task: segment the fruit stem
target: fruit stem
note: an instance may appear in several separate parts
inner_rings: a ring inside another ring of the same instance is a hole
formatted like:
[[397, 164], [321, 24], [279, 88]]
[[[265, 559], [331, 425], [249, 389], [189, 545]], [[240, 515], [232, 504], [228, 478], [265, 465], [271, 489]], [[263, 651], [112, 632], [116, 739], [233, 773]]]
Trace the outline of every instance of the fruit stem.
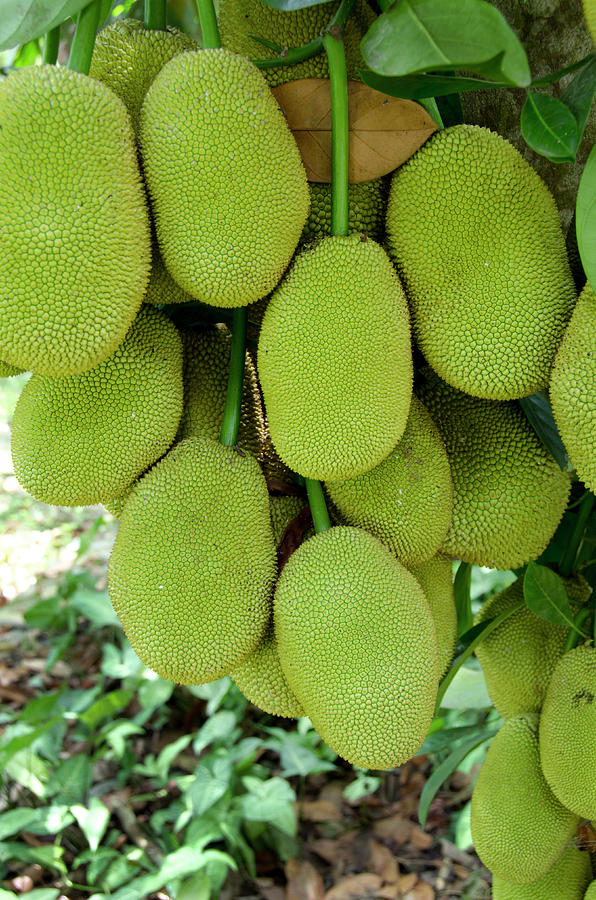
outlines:
[[213, 49], [221, 47], [219, 31], [214, 7], [213, 0], [197, 0], [197, 4], [202, 36], [202, 45], [204, 49]]
[[567, 653], [577, 645], [580, 635], [580, 631], [581, 627], [593, 611], [589, 608], [582, 608], [577, 614], [574, 619], [575, 629], [570, 629], [563, 653]]
[[[293, 65], [318, 55], [323, 49], [323, 40], [320, 36], [301, 46], [285, 49], [282, 56], [269, 59], [252, 59], [253, 64], [261, 69]], [[354, 5], [355, 0], [342, 0], [339, 8], [327, 27], [337, 26], [339, 29], [343, 29]]]
[[232, 340], [230, 362], [224, 413], [220, 433], [220, 442], [225, 446], [234, 447], [237, 442], [241, 411], [246, 345], [247, 319], [247, 307], [240, 307], [233, 310]]
[[328, 57], [331, 95], [332, 132], [331, 235], [347, 235], [349, 230], [348, 177], [349, 153], [349, 125], [347, 72], [343, 36], [337, 26], [333, 26], [323, 35], [323, 44]]
[[576, 525], [566, 549], [561, 559], [559, 567], [560, 573], [563, 577], [568, 577], [574, 570], [581, 545], [584, 531], [591, 512], [596, 501], [596, 496], [590, 491], [586, 491], [581, 500], [579, 507]]
[[331, 523], [328, 512], [321, 482], [307, 478], [306, 477], [305, 482], [308, 499], [316, 534], [322, 532], [331, 528]]
[[166, 0], [144, 0], [144, 23], [146, 28], [151, 30], [166, 31]]
[[42, 60], [43, 64], [48, 64], [55, 65], [57, 61], [60, 37], [60, 26], [56, 26], [56, 27], [47, 32], [45, 36]]
[[93, 0], [79, 12], [76, 22], [76, 27], [69, 58], [68, 67], [72, 70], [87, 75], [91, 64], [96, 33], [99, 23], [101, 0]]

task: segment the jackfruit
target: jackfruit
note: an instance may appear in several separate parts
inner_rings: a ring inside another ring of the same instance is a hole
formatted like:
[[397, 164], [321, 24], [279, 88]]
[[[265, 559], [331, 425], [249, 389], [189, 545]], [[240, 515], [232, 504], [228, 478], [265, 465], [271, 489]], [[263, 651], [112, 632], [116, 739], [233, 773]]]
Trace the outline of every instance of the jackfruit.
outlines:
[[554, 671], [546, 693], [540, 723], [540, 755], [545, 777], [556, 797], [568, 808], [579, 816], [596, 820], [596, 651], [593, 646], [582, 645], [566, 653], [559, 661]]
[[451, 385], [477, 397], [505, 400], [523, 397], [546, 387], [555, 352], [575, 303], [575, 291], [555, 203], [545, 184], [514, 147], [499, 135], [479, 126], [461, 125], [439, 132], [393, 175], [387, 211], [388, 245], [409, 296], [414, 332], [421, 350], [432, 368]]
[[535, 434], [518, 404], [485, 400], [469, 396], [448, 386], [430, 370], [426, 370], [426, 379], [420, 390], [420, 397], [429, 411], [445, 442], [454, 485], [454, 500], [452, 522], [440, 552], [469, 563], [504, 569], [516, 568], [539, 556], [547, 546], [565, 510], [570, 489], [570, 476], [563, 472]]
[[430, 607], [436, 631], [440, 667], [439, 672], [439, 678], [443, 677], [451, 665], [456, 649], [458, 626], [452, 578], [452, 563], [448, 557], [435, 556], [428, 560], [409, 567], [409, 569], [421, 586]]
[[[596, 900], [596, 881], [592, 881], [587, 890], [584, 897], [584, 900]], [[596, 33], [596, 26], [594, 30]]]
[[430, 416], [420, 401], [413, 395], [404, 433], [392, 451], [376, 467], [361, 475], [344, 480], [326, 482], [327, 492], [348, 524], [364, 528], [385, 543], [406, 567], [430, 559], [445, 539], [451, 521], [453, 490], [449, 464], [442, 439]]
[[357, 766], [379, 769], [393, 768], [416, 754], [425, 738], [433, 713], [438, 681], [438, 656], [435, 629], [430, 609], [418, 582], [375, 537], [357, 528], [339, 526], [320, 533], [303, 543], [292, 555], [282, 571], [274, 596], [274, 623], [282, 668], [290, 687], [321, 737], [341, 756]]
[[99, 32], [95, 42], [89, 75], [107, 85], [125, 104], [135, 132], [139, 130], [140, 111], [147, 90], [165, 63], [180, 53], [197, 49], [197, 44], [187, 35], [170, 26], [166, 31], [146, 29], [141, 21], [132, 19], [117, 19]]
[[472, 796], [471, 813], [471, 829], [475, 848], [481, 860], [497, 877], [514, 884], [529, 884], [543, 878], [559, 858], [571, 840], [579, 821], [578, 817], [561, 805], [549, 787], [541, 770], [538, 743], [538, 714], [524, 714], [508, 720], [501, 728], [490, 747], [477, 779]]
[[[338, 8], [338, 3], [325, 3], [294, 10], [282, 11], [269, 7], [260, 0], [221, 0], [219, 7], [219, 27], [222, 46], [240, 55], [255, 59], [278, 59], [286, 48], [298, 47], [311, 42], [327, 27]], [[343, 36], [348, 78], [358, 78], [357, 69], [364, 66], [360, 51], [360, 41], [375, 17], [369, 5], [361, 0], [357, 0], [354, 9], [347, 22]], [[294, 80], [305, 78], [329, 78], [329, 71], [326, 53], [322, 53], [290, 66], [278, 66], [261, 70], [270, 87]], [[280, 46], [279, 50], [268, 48], [253, 37], [266, 39]]]
[[[365, 234], [374, 240], [380, 242], [384, 241], [385, 227], [385, 217], [387, 201], [387, 191], [383, 179], [376, 179], [371, 181], [352, 184], [348, 185], [349, 221], [349, 233]], [[309, 183], [311, 202], [309, 215], [301, 237], [301, 243], [329, 235], [331, 231], [331, 185], [322, 183]]]
[[172, 279], [165, 266], [158, 249], [154, 244], [152, 255], [152, 262], [149, 281], [144, 299], [146, 304], [159, 306], [194, 302], [194, 298], [187, 293]]
[[[566, 848], [561, 857], [543, 877], [532, 883], [521, 885], [508, 882], [497, 876], [493, 876], [492, 885], [492, 900], [582, 900], [587, 885], [591, 877], [590, 853], [580, 851], [572, 844]], [[592, 896], [596, 898], [596, 893]]]
[[296, 143], [262, 75], [248, 60], [222, 49], [208, 49], [177, 55], [161, 69], [148, 91], [141, 112], [140, 136], [145, 175], [152, 203], [158, 240], [165, 264], [174, 280], [196, 299], [215, 306], [234, 307], [246, 305], [265, 296], [279, 281], [295, 250], [308, 213], [309, 197], [306, 176]]
[[194, 684], [216, 680], [241, 664], [256, 648], [265, 633], [270, 613], [270, 597], [276, 574], [275, 547], [270, 523], [266, 483], [254, 459], [206, 438], [190, 438], [179, 443], [140, 480], [126, 502], [108, 568], [108, 585], [113, 605], [133, 648], [143, 662], [163, 677], [179, 683]]
[[588, 283], [579, 298], [572, 317], [556, 355], [550, 383], [550, 397], [556, 422], [572, 463], [579, 477], [591, 491], [596, 491], [596, 295]]
[[122, 342], [140, 307], [147, 283], [150, 263], [149, 226], [131, 127], [124, 105], [109, 89], [95, 80], [65, 68], [43, 65], [16, 69], [0, 82], [0, 356], [4, 362], [45, 375], [58, 376], [79, 374], [104, 361]]
[[12, 421], [12, 455], [15, 473], [20, 484], [36, 499], [55, 505], [76, 505], [93, 504], [120, 495], [146, 469], [167, 451], [174, 439], [182, 411], [182, 342], [175, 327], [164, 314], [149, 307], [143, 307], [124, 341], [107, 360], [81, 375], [56, 378], [33, 374], [20, 395]]
[[296, 257], [289, 273], [273, 295], [263, 319], [258, 352], [258, 367], [270, 433], [278, 455], [292, 470], [312, 479], [331, 480], [355, 476], [377, 465], [395, 446], [406, 426], [412, 388], [412, 366], [408, 314], [402, 288], [388, 257], [378, 243], [354, 235], [347, 237], [329, 237]]
[[20, 374], [24, 371], [23, 369], [6, 363], [0, 360], [0, 377], [11, 377]]
[[583, 0], [583, 4], [584, 14], [589, 31], [592, 37], [593, 42], [596, 43], [596, 0]]
[[[217, 325], [199, 330], [183, 333], [184, 353], [184, 408], [178, 438], [204, 436], [218, 441], [224, 412], [231, 350], [231, 334], [225, 326]], [[258, 458], [264, 441], [264, 424], [256, 372], [248, 351], [246, 355], [240, 423], [237, 446]]]

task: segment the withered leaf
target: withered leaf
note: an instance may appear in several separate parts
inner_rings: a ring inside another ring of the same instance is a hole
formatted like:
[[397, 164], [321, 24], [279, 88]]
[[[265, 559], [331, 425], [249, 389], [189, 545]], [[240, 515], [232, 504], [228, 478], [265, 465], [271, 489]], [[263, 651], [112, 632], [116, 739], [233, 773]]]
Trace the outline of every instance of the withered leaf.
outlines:
[[[356, 81], [348, 81], [349, 116], [349, 183], [369, 181], [391, 172], [413, 155], [437, 128], [436, 123], [421, 105], [413, 101], [391, 97]], [[274, 88], [273, 92], [285, 116], [300, 150], [309, 181], [331, 183], [331, 105], [330, 84], [328, 79], [307, 78], [285, 83]]]

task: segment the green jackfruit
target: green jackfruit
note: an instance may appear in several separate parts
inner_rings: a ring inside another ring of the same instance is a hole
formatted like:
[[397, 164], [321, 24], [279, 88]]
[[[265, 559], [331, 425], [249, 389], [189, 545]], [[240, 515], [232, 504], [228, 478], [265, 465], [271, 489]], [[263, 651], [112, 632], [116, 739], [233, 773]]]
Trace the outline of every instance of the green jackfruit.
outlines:
[[125, 104], [135, 132], [138, 132], [141, 106], [149, 87], [164, 64], [178, 54], [197, 48], [197, 44], [187, 35], [170, 27], [166, 31], [146, 29], [141, 21], [130, 19], [117, 19], [99, 32], [96, 38], [89, 75], [107, 85]]
[[514, 147], [497, 134], [476, 126], [462, 125], [440, 131], [393, 175], [387, 214], [387, 231], [389, 248], [408, 293], [416, 338], [428, 362], [447, 383], [477, 397], [502, 400], [523, 397], [546, 387], [554, 355], [575, 303], [575, 292], [555, 203], [545, 184]]
[[2, 362], [0, 359], [0, 377], [11, 377], [23, 373], [24, 369]]
[[596, 294], [587, 284], [579, 299], [556, 356], [550, 383], [550, 397], [556, 422], [572, 463], [579, 477], [591, 491], [596, 490]]
[[43, 65], [16, 69], [0, 82], [0, 350], [3, 362], [50, 376], [81, 374], [106, 359], [123, 340], [139, 309], [148, 280], [150, 259], [149, 226], [130, 122], [123, 103], [107, 88], [95, 80], [65, 68]]
[[381, 769], [393, 768], [416, 754], [424, 740], [432, 718], [438, 682], [438, 656], [435, 629], [429, 606], [417, 581], [375, 537], [359, 529], [339, 526], [315, 535], [295, 550], [283, 569], [274, 595], [274, 622], [282, 668], [290, 686], [321, 737], [342, 757], [361, 767]]
[[[231, 334], [225, 326], [218, 325], [183, 334], [184, 350], [184, 408], [178, 438], [204, 436], [218, 441], [224, 412], [231, 350]], [[255, 458], [259, 458], [265, 437], [263, 417], [255, 368], [247, 351], [246, 355], [240, 423], [237, 446], [251, 453]]]
[[113, 606], [134, 649], [144, 663], [163, 677], [181, 683], [194, 684], [208, 682], [229, 673], [253, 652], [265, 633], [270, 613], [270, 597], [276, 574], [275, 547], [270, 523], [266, 484], [255, 459], [205, 438], [190, 438], [179, 443], [139, 481], [126, 502], [108, 568], [108, 584]]
[[154, 245], [152, 255], [152, 262], [149, 281], [144, 299], [145, 303], [153, 305], [167, 305], [194, 302], [194, 298], [183, 290], [172, 278], [166, 268], [158, 248]]
[[426, 381], [421, 387], [420, 395], [445, 441], [454, 487], [454, 501], [452, 522], [441, 552], [469, 563], [504, 569], [516, 568], [539, 556], [547, 546], [566, 508], [570, 487], [569, 475], [561, 471], [554, 459], [542, 445], [518, 404], [483, 400], [469, 396], [448, 386], [430, 370], [426, 370]]
[[56, 378], [33, 374], [20, 395], [12, 421], [12, 455], [15, 473], [20, 484], [36, 499], [56, 505], [78, 505], [93, 504], [120, 495], [145, 470], [166, 452], [174, 439], [182, 411], [182, 343], [176, 328], [164, 314], [149, 307], [143, 307], [124, 341], [107, 360], [81, 375]]
[[430, 416], [420, 401], [413, 396], [404, 433], [392, 451], [375, 468], [356, 477], [340, 481], [328, 481], [325, 488], [347, 523], [367, 530], [383, 541], [406, 567], [431, 558], [445, 539], [451, 521], [453, 492], [450, 468], [442, 439]]
[[287, 527], [308, 503], [303, 497], [287, 495], [270, 495], [270, 512], [275, 543], [277, 547], [281, 542], [284, 533]]
[[239, 307], [263, 298], [279, 281], [294, 252], [308, 214], [309, 198], [306, 176], [296, 144], [284, 118], [258, 69], [245, 59], [222, 49], [208, 49], [178, 55], [163, 67], [149, 89], [142, 108], [140, 135], [145, 175], [155, 217], [156, 231], [163, 259], [172, 277], [184, 290], [200, 301], [216, 306]]
[[501, 728], [491, 745], [480, 771], [473, 792], [471, 808], [471, 828], [475, 848], [481, 860], [497, 877], [514, 884], [529, 884], [543, 877], [556, 862], [570, 842], [579, 821], [578, 817], [561, 805], [549, 787], [541, 770], [538, 742], [538, 714], [524, 714], [508, 720]]
[[596, 0], [583, 0], [583, 4], [584, 14], [589, 31], [595, 44], [596, 44]]
[[[219, 7], [219, 27], [222, 46], [240, 55], [255, 59], [274, 59], [282, 55], [279, 51], [273, 50], [256, 41], [253, 37], [261, 37], [278, 44], [281, 49], [301, 46], [312, 41], [326, 28], [337, 10], [338, 3], [325, 3], [289, 11], [282, 11], [269, 7], [259, 0], [221, 0]], [[357, 0], [354, 10], [347, 23], [344, 33], [344, 42], [348, 78], [357, 78], [357, 69], [364, 66], [360, 51], [360, 41], [375, 17], [369, 5], [361, 0]], [[295, 65], [264, 68], [262, 72], [270, 87], [294, 80], [305, 78], [329, 78], [329, 71], [326, 53], [322, 52], [317, 55]]]
[[545, 777], [557, 798], [569, 809], [584, 818], [596, 819], [596, 649], [588, 645], [582, 645], [565, 654], [559, 661], [554, 671], [546, 693], [540, 723], [540, 755]]
[[[365, 234], [374, 240], [380, 242], [384, 241], [385, 227], [385, 217], [387, 201], [387, 190], [383, 179], [376, 179], [371, 181], [352, 184], [348, 185], [349, 219], [349, 233]], [[311, 201], [310, 212], [301, 237], [301, 243], [329, 235], [331, 231], [331, 185], [322, 183], [309, 183]]]
[[435, 625], [440, 664], [439, 678], [443, 677], [451, 665], [456, 649], [458, 626], [452, 578], [452, 562], [448, 557], [434, 556], [433, 558], [409, 567], [409, 569], [421, 586], [428, 601]]
[[[492, 887], [492, 900], [582, 900], [587, 885], [591, 877], [590, 854], [577, 849], [574, 845], [570, 845], [550, 870], [541, 878], [530, 884], [519, 885], [510, 883], [497, 876], [493, 876]], [[595, 892], [592, 898], [596, 898]]]
[[289, 273], [273, 295], [263, 319], [258, 352], [258, 367], [271, 437], [278, 455], [292, 470], [312, 479], [331, 480], [355, 476], [377, 465], [393, 448], [405, 429], [411, 397], [412, 367], [408, 314], [402, 288], [387, 255], [377, 243], [354, 236], [328, 238], [296, 257]]
[[[589, 885], [584, 897], [584, 900], [596, 900], [596, 880]], [[596, 33], [596, 22], [595, 24], [594, 32]]]

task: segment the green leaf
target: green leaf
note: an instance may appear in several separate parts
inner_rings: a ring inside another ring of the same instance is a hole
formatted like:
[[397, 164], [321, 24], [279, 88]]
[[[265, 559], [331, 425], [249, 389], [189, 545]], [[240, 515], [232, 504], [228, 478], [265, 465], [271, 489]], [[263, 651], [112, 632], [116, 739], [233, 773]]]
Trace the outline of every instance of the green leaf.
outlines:
[[211, 881], [206, 872], [203, 870], [193, 875], [182, 883], [176, 894], [176, 900], [210, 900], [211, 894]]
[[188, 689], [191, 694], [201, 699], [207, 700], [207, 705], [206, 710], [207, 716], [213, 715], [219, 708], [223, 700], [230, 690], [232, 683], [228, 675], [221, 678], [221, 679], [201, 685], [190, 686]]
[[155, 769], [164, 781], [168, 779], [169, 772], [172, 765], [177, 756], [188, 746], [192, 739], [192, 734], [181, 735], [178, 739], [165, 746], [157, 758]]
[[524, 593], [524, 599], [529, 609], [542, 619], [550, 623], [558, 625], [566, 625], [574, 630], [579, 631], [574, 624], [568, 597], [562, 579], [557, 574], [547, 567], [533, 561], [528, 564], [524, 577], [523, 587]]
[[208, 719], [198, 732], [193, 745], [194, 752], [198, 755], [208, 746], [217, 741], [225, 741], [232, 735], [237, 723], [237, 717], [232, 711], [226, 710], [220, 710]]
[[274, 9], [285, 11], [291, 11], [301, 9], [315, 5], [320, 5], [324, 3], [330, 2], [330, 0], [262, 0], [266, 5]]
[[106, 831], [110, 817], [110, 812], [105, 805], [98, 797], [91, 796], [88, 807], [76, 804], [71, 807], [71, 811], [74, 816], [92, 851], [97, 850]]
[[596, 145], [591, 151], [580, 180], [576, 206], [576, 231], [579, 251], [583, 267], [588, 280], [592, 286], [596, 287]]
[[343, 797], [350, 802], [356, 802], [364, 797], [372, 794], [377, 790], [381, 783], [380, 777], [364, 774], [358, 774], [357, 778], [352, 782], [346, 786], [342, 792]]
[[580, 143], [596, 91], [596, 53], [594, 53], [588, 62], [578, 73], [567, 86], [559, 99], [572, 111], [577, 124]]
[[483, 75], [494, 80], [524, 87], [530, 83], [530, 71], [524, 48], [500, 12], [484, 0], [404, 0], [399, 0], [375, 20], [361, 42], [362, 55], [369, 67], [378, 74], [390, 76], [405, 76], [432, 70], [456, 69]]
[[336, 770], [336, 766], [323, 758], [307, 746], [302, 736], [289, 732], [285, 732], [285, 737], [280, 741], [269, 741], [265, 744], [280, 753], [281, 773], [286, 779], [297, 774], [303, 776]]
[[580, 138], [577, 124], [574, 114], [561, 100], [547, 94], [529, 92], [521, 112], [521, 130], [526, 143], [534, 150], [554, 163], [574, 162]]
[[66, 874], [66, 867], [62, 861], [62, 857], [64, 853], [64, 848], [51, 844], [34, 847], [30, 847], [24, 843], [16, 842], [4, 842], [0, 844], [0, 862], [8, 862], [12, 860], [37, 864], [62, 874]]
[[88, 4], [89, 0], [0, 0], [0, 50], [5, 50], [27, 42], [42, 35], [49, 30], [60, 24], [68, 18], [77, 14], [82, 8]]
[[241, 780], [248, 793], [238, 798], [238, 804], [246, 820], [273, 824], [286, 834], [293, 836], [296, 832], [296, 818], [294, 808], [296, 800], [296, 795], [287, 781], [280, 777], [274, 777], [263, 781], [252, 776], [246, 776]]
[[0, 815], [0, 842], [9, 837], [22, 831], [27, 831], [29, 826], [38, 820], [40, 810], [31, 808], [21, 808], [5, 812]]
[[195, 773], [195, 780], [185, 793], [192, 804], [195, 814], [200, 816], [222, 798], [230, 786], [232, 775], [232, 767], [230, 761], [224, 757], [211, 757], [206, 759], [200, 764]]
[[5, 768], [9, 760], [18, 753], [30, 747], [44, 734], [62, 720], [62, 717], [53, 717], [52, 719], [38, 726], [27, 733], [11, 739], [0, 751], [0, 771]]
[[443, 697], [441, 705], [446, 709], [489, 709], [493, 706], [487, 690], [484, 674], [481, 669], [465, 666], [460, 668]]
[[90, 758], [86, 755], [82, 753], [70, 757], [62, 762], [58, 768], [53, 772], [46, 786], [46, 796], [57, 796], [67, 804], [82, 803], [86, 798], [92, 782], [92, 768]]
[[100, 592], [87, 589], [78, 589], [69, 600], [69, 603], [82, 615], [98, 628], [109, 626], [119, 626], [119, 621], [114, 611], [107, 592]]
[[526, 417], [542, 443], [555, 459], [560, 468], [564, 471], [568, 469], [568, 456], [557, 427], [549, 400], [544, 392], [538, 392], [532, 395], [520, 399], [519, 403]]
[[419, 802], [418, 817], [422, 827], [425, 827], [431, 803], [440, 787], [474, 749], [494, 736], [498, 729], [484, 730], [469, 740], [464, 742], [458, 747], [435, 769], [423, 788]]
[[457, 570], [454, 581], [454, 594], [457, 614], [458, 626], [458, 636], [461, 636], [471, 628], [473, 624], [473, 617], [471, 607], [471, 597], [470, 593], [472, 569], [471, 565], [468, 563], [461, 562]]
[[131, 690], [125, 690], [121, 689], [107, 693], [89, 707], [85, 712], [80, 715], [79, 719], [88, 729], [94, 729], [102, 719], [119, 712], [127, 706], [135, 693]]
[[52, 888], [40, 888], [29, 891], [24, 894], [19, 893], [18, 895], [12, 892], [0, 889], [0, 900], [14, 900], [18, 897], [24, 897], [28, 900], [57, 900], [60, 894], [60, 891]]
[[404, 99], [412, 99], [417, 100], [430, 97], [439, 97], [472, 90], [491, 90], [511, 86], [504, 82], [497, 82], [459, 76], [445, 75], [433, 75], [421, 74], [399, 77], [391, 77], [380, 75], [370, 70], [358, 69], [359, 73], [362, 79], [368, 86], [388, 95]]

